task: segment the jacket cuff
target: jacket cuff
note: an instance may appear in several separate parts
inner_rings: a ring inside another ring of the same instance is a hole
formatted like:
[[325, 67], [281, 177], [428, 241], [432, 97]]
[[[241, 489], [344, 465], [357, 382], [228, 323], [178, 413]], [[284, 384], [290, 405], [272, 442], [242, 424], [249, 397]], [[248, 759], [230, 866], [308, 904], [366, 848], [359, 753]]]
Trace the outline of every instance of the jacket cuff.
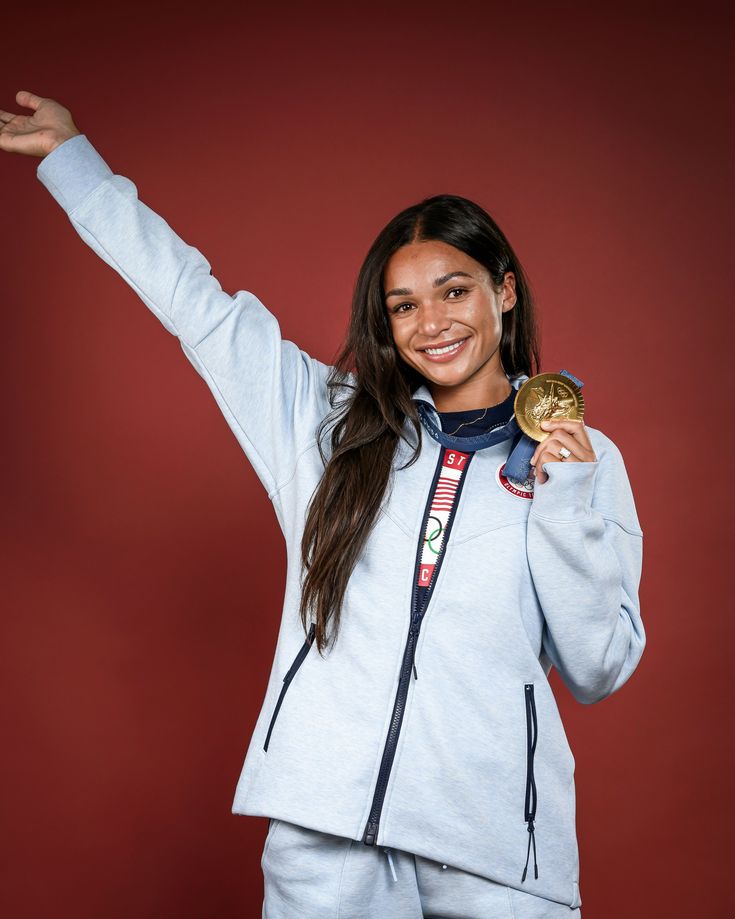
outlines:
[[78, 134], [64, 141], [42, 159], [36, 170], [38, 178], [68, 215], [98, 186], [113, 175], [112, 171], [84, 134]]
[[550, 477], [543, 483], [535, 482], [531, 513], [550, 519], [561, 521], [570, 521], [587, 516], [590, 512], [595, 480], [600, 460], [591, 462], [574, 462], [550, 461], [541, 464], [543, 469]]

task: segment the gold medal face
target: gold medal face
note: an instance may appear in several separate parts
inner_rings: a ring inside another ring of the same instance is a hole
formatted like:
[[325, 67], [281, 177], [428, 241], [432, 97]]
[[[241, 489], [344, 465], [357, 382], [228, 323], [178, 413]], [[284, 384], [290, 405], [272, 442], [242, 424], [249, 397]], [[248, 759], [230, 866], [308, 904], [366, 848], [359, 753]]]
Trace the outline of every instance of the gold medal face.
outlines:
[[582, 420], [584, 412], [584, 400], [580, 389], [567, 376], [557, 373], [541, 373], [529, 378], [519, 389], [514, 400], [514, 413], [519, 426], [524, 433], [533, 439], [540, 442], [546, 439], [551, 432], [540, 428], [541, 421], [549, 419], [567, 418], [573, 420]]

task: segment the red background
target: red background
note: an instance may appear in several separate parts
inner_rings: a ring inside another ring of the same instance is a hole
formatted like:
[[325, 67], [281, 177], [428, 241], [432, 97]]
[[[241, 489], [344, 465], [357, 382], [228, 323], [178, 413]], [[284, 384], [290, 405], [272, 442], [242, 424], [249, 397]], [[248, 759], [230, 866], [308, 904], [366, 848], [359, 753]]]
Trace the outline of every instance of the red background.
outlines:
[[[583, 917], [731, 916], [732, 608], [724, 588], [732, 557], [729, 431], [731, 300], [732, 36], [725, 5], [526, 3], [232, 6], [211, 1], [190, 13], [181, 4], [21, 6], [3, 14], [1, 108], [19, 113], [14, 94], [22, 88], [64, 103], [113, 170], [136, 181], [141, 198], [206, 255], [225, 290], [251, 289], [278, 315], [284, 336], [331, 363], [345, 332], [353, 281], [373, 236], [399, 209], [427, 195], [447, 191], [475, 198], [500, 222], [529, 273], [542, 315], [543, 369], [569, 368], [586, 382], [587, 421], [612, 437], [624, 453], [645, 537], [641, 601], [649, 642], [638, 670], [622, 690], [600, 705], [581, 706], [551, 674], [576, 760]], [[87, 248], [33, 172], [40, 160], [1, 153], [4, 408], [2, 577], [0, 913], [9, 917], [260, 917], [262, 888], [259, 860], [267, 822], [230, 814], [235, 785], [264, 692], [278, 628], [285, 564], [284, 543], [270, 503], [205, 386], [172, 338], [119, 277]]]

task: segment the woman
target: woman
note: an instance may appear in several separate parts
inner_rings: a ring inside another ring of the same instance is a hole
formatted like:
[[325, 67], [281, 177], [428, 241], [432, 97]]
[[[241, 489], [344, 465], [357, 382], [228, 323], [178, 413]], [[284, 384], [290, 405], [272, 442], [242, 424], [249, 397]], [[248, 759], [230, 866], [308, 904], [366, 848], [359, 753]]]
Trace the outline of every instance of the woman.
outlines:
[[607, 698], [629, 680], [646, 644], [638, 600], [643, 538], [622, 456], [611, 439], [583, 422], [551, 417], [526, 466], [516, 463], [523, 441], [513, 414], [516, 391], [539, 368], [532, 299], [521, 265], [504, 235], [484, 210], [465, 198], [439, 194], [401, 212], [377, 236], [358, 275], [347, 342], [334, 367], [324, 365], [281, 337], [277, 320], [251, 292], [224, 293], [205, 258], [138, 199], [135, 184], [110, 169], [61, 104], [21, 91], [15, 101], [34, 110], [31, 116], [0, 112], [0, 148], [43, 157], [36, 172], [86, 243], [124, 278], [172, 334], [207, 383], [272, 502], [288, 546], [285, 598], [273, 668], [233, 801], [233, 813], [271, 817], [263, 855], [266, 917], [286, 917], [551, 917], [580, 915], [579, 863], [575, 827], [574, 761], [548, 680], [552, 664], [577, 700], [589, 704]]

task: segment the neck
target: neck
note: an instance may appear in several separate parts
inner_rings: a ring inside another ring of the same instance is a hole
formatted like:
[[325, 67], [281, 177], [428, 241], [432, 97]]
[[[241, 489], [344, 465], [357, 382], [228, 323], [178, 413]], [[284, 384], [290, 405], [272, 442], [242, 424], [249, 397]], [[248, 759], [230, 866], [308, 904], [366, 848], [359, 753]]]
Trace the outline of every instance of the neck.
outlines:
[[430, 382], [428, 386], [438, 412], [453, 412], [479, 410], [502, 403], [509, 396], [513, 388], [503, 372], [491, 379], [473, 381], [458, 387], [443, 387]]

